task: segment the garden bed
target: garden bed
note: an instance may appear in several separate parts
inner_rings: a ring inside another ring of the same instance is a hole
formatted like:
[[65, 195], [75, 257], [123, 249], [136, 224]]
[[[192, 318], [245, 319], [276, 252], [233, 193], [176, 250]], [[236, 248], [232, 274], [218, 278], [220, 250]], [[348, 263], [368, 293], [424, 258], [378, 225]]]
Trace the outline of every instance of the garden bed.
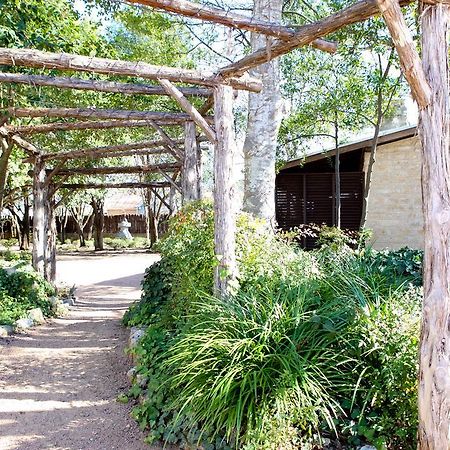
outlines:
[[184, 447], [201, 446], [206, 449], [242, 448], [246, 449], [357, 448], [369, 443], [379, 449], [412, 449], [416, 447], [417, 408], [417, 361], [421, 300], [421, 253], [410, 249], [379, 252], [365, 248], [362, 242], [353, 250], [339, 231], [326, 229], [320, 250], [307, 252], [266, 230], [263, 224], [243, 214], [238, 219], [237, 248], [239, 275], [234, 294], [221, 300], [213, 296], [213, 271], [216, 264], [213, 248], [213, 216], [211, 204], [192, 204], [172, 219], [168, 235], [158, 246], [163, 260], [147, 269], [141, 301], [132, 306], [123, 319], [126, 325], [145, 327], [143, 337], [131, 351], [137, 362], [129, 397], [137, 402], [133, 414], [143, 428], [148, 430], [148, 442], [162, 440]]

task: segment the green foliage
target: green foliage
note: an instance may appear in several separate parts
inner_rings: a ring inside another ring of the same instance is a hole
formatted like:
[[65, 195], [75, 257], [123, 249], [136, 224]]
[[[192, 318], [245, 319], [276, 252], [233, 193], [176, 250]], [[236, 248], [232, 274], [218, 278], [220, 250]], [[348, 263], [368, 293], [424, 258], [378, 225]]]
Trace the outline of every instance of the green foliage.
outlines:
[[142, 293], [141, 300], [134, 303], [124, 315], [123, 320], [125, 326], [148, 325], [157, 321], [161, 312], [161, 308], [168, 302], [171, 292], [171, 282], [172, 276], [163, 262], [158, 262], [146, 269], [142, 285]]
[[223, 434], [238, 447], [245, 443], [258, 447], [267, 441], [267, 425], [275, 420], [276, 426], [285, 430], [295, 426], [300, 432], [307, 432], [325, 422], [332, 428], [334, 419], [341, 412], [337, 400], [349, 389], [348, 374], [343, 370], [345, 358], [334, 346], [349, 313], [346, 305], [329, 303], [323, 304], [309, 286], [294, 286], [280, 285], [275, 291], [264, 287], [223, 300], [208, 298], [198, 305], [194, 325], [167, 353], [167, 364], [171, 372], [168, 382], [178, 392], [173, 407], [186, 415], [191, 426], [201, 423], [202, 429], [211, 429]]
[[55, 291], [54, 287], [43, 279], [44, 278], [28, 266], [17, 267], [14, 273], [8, 274], [7, 269], [0, 269], [0, 324], [13, 324], [14, 321], [25, 316], [29, 309], [40, 307], [46, 316], [51, 316], [51, 305], [48, 299], [50, 295], [55, 295]]
[[149, 431], [148, 441], [164, 440], [189, 449], [201, 444], [204, 448], [295, 449], [319, 438], [336, 434], [347, 445], [373, 444], [380, 448], [411, 449], [415, 446], [418, 326], [421, 294], [417, 287], [421, 253], [406, 249], [396, 252], [381, 252], [349, 247], [347, 239], [333, 229], [323, 230], [322, 247], [314, 252], [304, 253], [296, 245], [274, 235], [260, 222], [242, 214], [237, 221], [237, 247], [239, 278], [236, 295], [220, 300], [211, 295], [215, 260], [213, 250], [213, 215], [211, 204], [200, 203], [186, 207], [171, 222], [167, 238], [160, 243], [161, 262], [147, 271], [142, 299], [130, 309], [125, 318], [127, 325], [148, 325], [145, 335], [134, 351], [138, 361], [136, 380], [128, 396], [139, 400], [133, 414], [144, 429]]

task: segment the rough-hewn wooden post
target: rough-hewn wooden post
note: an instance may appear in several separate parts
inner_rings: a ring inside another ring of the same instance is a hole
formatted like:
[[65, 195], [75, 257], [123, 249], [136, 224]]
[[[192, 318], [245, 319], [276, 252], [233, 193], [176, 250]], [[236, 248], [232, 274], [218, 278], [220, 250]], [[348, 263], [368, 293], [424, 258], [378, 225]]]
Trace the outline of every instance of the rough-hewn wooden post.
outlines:
[[423, 160], [422, 175], [425, 235], [424, 299], [420, 353], [419, 402], [419, 450], [450, 450], [450, 200], [449, 107], [448, 28], [450, 21], [450, 7], [441, 4], [436, 6], [426, 6], [421, 14], [423, 66], [431, 91], [431, 104], [420, 112], [420, 133], [422, 141]]
[[200, 155], [196, 135], [196, 128], [194, 122], [187, 122], [185, 125], [185, 148], [182, 173], [182, 181], [183, 203], [188, 203], [192, 201], [199, 200], [201, 195], [201, 166]]
[[235, 281], [237, 269], [235, 250], [235, 215], [236, 209], [235, 204], [236, 200], [234, 191], [235, 177], [233, 165], [236, 148], [234, 133], [233, 102], [233, 91], [231, 87], [222, 85], [214, 88], [215, 110], [215, 124], [217, 141], [215, 146], [214, 159], [214, 203], [215, 225], [215, 253], [219, 261], [215, 270], [214, 285], [216, 295], [225, 296], [230, 290], [230, 282]]
[[45, 276], [45, 259], [46, 233], [45, 190], [45, 182], [46, 174], [44, 162], [41, 157], [37, 156], [35, 162], [33, 174], [33, 238], [32, 261], [33, 266], [36, 271]]
[[51, 193], [52, 189], [47, 188], [44, 192], [45, 198], [45, 210], [46, 232], [46, 236], [44, 256], [45, 256], [44, 274], [47, 281], [54, 282], [56, 278], [56, 241], [57, 235], [55, 207], [55, 201], [53, 193]]

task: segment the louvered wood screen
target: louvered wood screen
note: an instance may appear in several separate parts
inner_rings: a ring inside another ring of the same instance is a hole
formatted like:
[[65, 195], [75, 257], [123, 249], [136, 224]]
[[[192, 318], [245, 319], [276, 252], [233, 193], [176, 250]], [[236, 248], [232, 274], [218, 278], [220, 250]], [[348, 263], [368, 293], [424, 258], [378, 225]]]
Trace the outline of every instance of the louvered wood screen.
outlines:
[[[286, 173], [280, 172], [277, 177], [276, 186], [276, 216], [279, 228], [286, 230], [305, 224], [325, 224], [330, 226], [334, 225], [335, 185], [335, 173]], [[362, 211], [364, 172], [342, 172], [341, 177], [341, 228], [355, 230], [359, 228]], [[314, 241], [309, 238], [302, 244], [308, 248], [314, 247]]]

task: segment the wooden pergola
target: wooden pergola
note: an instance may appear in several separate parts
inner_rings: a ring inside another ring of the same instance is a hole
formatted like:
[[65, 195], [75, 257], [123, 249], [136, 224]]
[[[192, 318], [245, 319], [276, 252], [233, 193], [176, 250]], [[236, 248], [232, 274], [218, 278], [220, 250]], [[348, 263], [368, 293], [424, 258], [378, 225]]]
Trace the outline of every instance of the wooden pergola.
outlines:
[[[185, 16], [254, 32], [267, 36], [267, 45], [216, 72], [201, 71], [155, 66], [149, 64], [43, 52], [25, 49], [0, 49], [0, 65], [54, 69], [137, 77], [158, 81], [160, 86], [80, 80], [69, 78], [1, 74], [0, 81], [129, 94], [168, 95], [175, 99], [183, 113], [176, 113], [57, 108], [45, 109], [12, 109], [7, 112], [13, 117], [65, 117], [102, 120], [25, 126], [4, 125], [1, 129], [3, 150], [6, 155], [13, 141], [27, 151], [34, 162], [34, 180], [33, 187], [35, 203], [33, 262], [38, 271], [45, 272], [54, 259], [54, 234], [51, 202], [53, 191], [51, 180], [58, 173], [68, 177], [75, 170], [63, 168], [67, 160], [100, 153], [111, 155], [151, 149], [162, 149], [173, 155], [174, 161], [164, 168], [153, 166], [126, 169], [164, 173], [168, 184], [176, 182], [164, 171], [181, 171], [183, 181], [181, 189], [187, 201], [198, 198], [198, 161], [196, 125], [214, 146], [215, 252], [220, 261], [215, 273], [215, 289], [218, 294], [225, 295], [236, 273], [235, 240], [235, 215], [233, 203], [233, 158], [236, 149], [233, 128], [233, 89], [242, 89], [257, 93], [263, 88], [262, 83], [246, 74], [249, 70], [300, 47], [309, 46], [333, 53], [337, 44], [324, 40], [326, 36], [343, 28], [382, 13], [398, 53], [404, 74], [420, 110], [423, 157], [423, 186], [425, 225], [425, 262], [419, 408], [420, 412], [419, 449], [450, 450], [450, 181], [449, 124], [448, 28], [450, 21], [450, 0], [421, 0], [422, 59], [418, 54], [400, 8], [414, 0], [361, 0], [325, 18], [303, 26], [292, 28], [183, 0], [128, 0], [134, 3]], [[148, 147], [91, 149], [54, 156], [47, 154], [22, 138], [27, 135], [58, 130], [102, 129], [122, 126], [150, 126], [159, 132], [162, 142]], [[161, 127], [169, 124], [183, 125], [185, 129], [184, 149], [165, 134]], [[192, 95], [213, 96], [214, 117], [205, 116], [213, 103], [208, 99], [199, 111], [186, 98]], [[202, 87], [176, 87], [178, 82]], [[56, 162], [47, 172], [46, 161]]]

